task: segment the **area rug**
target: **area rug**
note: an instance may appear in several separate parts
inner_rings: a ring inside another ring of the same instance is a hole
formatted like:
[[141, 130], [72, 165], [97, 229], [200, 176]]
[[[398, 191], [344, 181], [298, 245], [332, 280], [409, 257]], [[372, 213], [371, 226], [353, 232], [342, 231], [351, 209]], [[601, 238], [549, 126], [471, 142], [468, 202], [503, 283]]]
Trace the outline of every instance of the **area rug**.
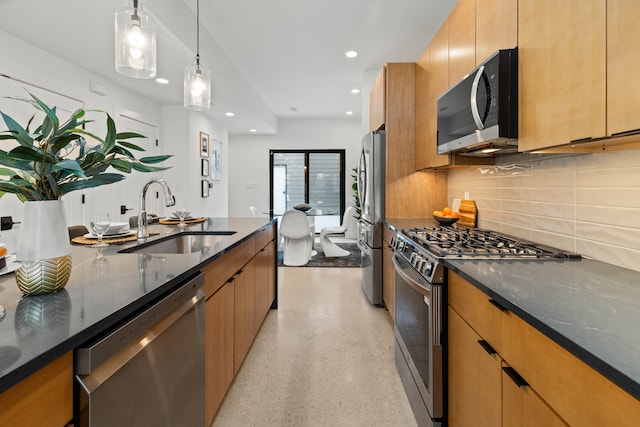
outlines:
[[[317, 253], [313, 255], [309, 262], [302, 267], [323, 267], [346, 268], [360, 267], [360, 263], [361, 255], [356, 243], [339, 243], [336, 245], [348, 251], [350, 255], [342, 257], [325, 257], [320, 244], [316, 243], [313, 248]], [[282, 248], [278, 248], [278, 266], [288, 267], [282, 264]]]

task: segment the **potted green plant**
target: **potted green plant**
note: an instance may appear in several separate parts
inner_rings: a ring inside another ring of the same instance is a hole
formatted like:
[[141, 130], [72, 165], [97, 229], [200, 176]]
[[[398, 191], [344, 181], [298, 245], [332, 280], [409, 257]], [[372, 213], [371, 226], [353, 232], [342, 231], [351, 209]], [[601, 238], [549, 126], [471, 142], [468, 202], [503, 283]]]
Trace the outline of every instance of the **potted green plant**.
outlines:
[[[107, 132], [105, 137], [101, 138], [84, 129], [85, 125], [93, 121], [84, 118], [85, 110], [79, 109], [64, 121], [59, 118], [56, 107], [50, 107], [33, 94], [29, 94], [31, 99], [9, 97], [17, 100], [29, 103], [44, 114], [41, 123], [34, 125], [35, 113], [24, 127], [11, 117], [0, 111], [8, 130], [0, 132], [0, 140], [10, 140], [18, 143], [9, 150], [0, 149], [0, 198], [7, 193], [15, 194], [19, 200], [25, 202], [25, 212], [16, 254], [22, 265], [16, 272], [16, 281], [24, 294], [34, 294], [50, 292], [61, 289], [67, 283], [71, 269], [70, 250], [63, 204], [61, 198], [70, 192], [118, 182], [134, 170], [142, 172], [153, 172], [168, 169], [157, 165], [172, 156], [166, 155], [136, 158], [132, 151], [145, 151], [141, 147], [125, 140], [144, 137], [137, 133], [130, 132], [118, 133], [114, 121], [108, 113], [95, 110], [106, 115]], [[96, 145], [90, 145], [88, 141], [94, 141]]]
[[355, 180], [352, 184], [352, 189], [354, 196], [354, 202], [355, 216], [354, 214], [355, 219], [359, 221], [361, 217], [361, 209], [360, 200], [357, 183], [357, 179], [358, 179], [357, 175], [358, 171], [357, 168], [352, 168], [352, 171], [355, 173], [350, 176]]

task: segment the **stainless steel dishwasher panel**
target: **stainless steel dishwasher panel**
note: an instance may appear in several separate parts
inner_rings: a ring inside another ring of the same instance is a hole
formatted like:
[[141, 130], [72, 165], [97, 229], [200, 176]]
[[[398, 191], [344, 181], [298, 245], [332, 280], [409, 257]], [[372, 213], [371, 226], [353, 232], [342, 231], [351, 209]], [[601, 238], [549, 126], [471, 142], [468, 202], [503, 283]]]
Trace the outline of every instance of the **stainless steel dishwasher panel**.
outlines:
[[76, 418], [80, 426], [105, 427], [129, 425], [154, 427], [205, 426], [204, 339], [204, 295], [200, 289], [204, 276], [200, 274], [186, 284], [108, 335], [76, 351]]

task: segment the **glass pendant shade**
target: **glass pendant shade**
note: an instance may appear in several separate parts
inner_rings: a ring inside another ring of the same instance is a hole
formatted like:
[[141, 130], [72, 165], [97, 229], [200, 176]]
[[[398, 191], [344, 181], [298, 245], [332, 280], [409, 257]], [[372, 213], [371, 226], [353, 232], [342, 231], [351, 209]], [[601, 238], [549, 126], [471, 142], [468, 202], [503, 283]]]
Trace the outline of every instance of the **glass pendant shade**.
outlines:
[[209, 69], [205, 65], [197, 64], [185, 68], [184, 79], [184, 107], [188, 109], [198, 111], [209, 110], [211, 102], [211, 74]]
[[154, 19], [137, 5], [138, 1], [134, 1], [134, 7], [128, 7], [117, 9], [115, 16], [115, 67], [117, 72], [128, 77], [143, 79], [153, 78], [157, 75], [156, 52], [156, 28]]

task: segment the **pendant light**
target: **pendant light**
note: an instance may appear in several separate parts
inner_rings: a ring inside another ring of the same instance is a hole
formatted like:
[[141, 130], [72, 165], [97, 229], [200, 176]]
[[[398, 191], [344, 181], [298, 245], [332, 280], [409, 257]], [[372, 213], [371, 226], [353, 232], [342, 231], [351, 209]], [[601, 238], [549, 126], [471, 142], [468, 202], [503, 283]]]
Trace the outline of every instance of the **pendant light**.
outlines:
[[143, 11], [138, 0], [133, 0], [133, 8], [125, 7], [117, 10], [115, 16], [115, 67], [117, 72], [129, 77], [141, 79], [148, 79], [153, 78], [157, 75], [156, 54], [156, 29], [155, 20], [148, 14]]
[[197, 0], [197, 35], [196, 64], [185, 68], [184, 81], [184, 107], [191, 110], [202, 111], [210, 109], [211, 91], [211, 74], [209, 69], [205, 66], [200, 64], [199, 49], [199, 0]]

